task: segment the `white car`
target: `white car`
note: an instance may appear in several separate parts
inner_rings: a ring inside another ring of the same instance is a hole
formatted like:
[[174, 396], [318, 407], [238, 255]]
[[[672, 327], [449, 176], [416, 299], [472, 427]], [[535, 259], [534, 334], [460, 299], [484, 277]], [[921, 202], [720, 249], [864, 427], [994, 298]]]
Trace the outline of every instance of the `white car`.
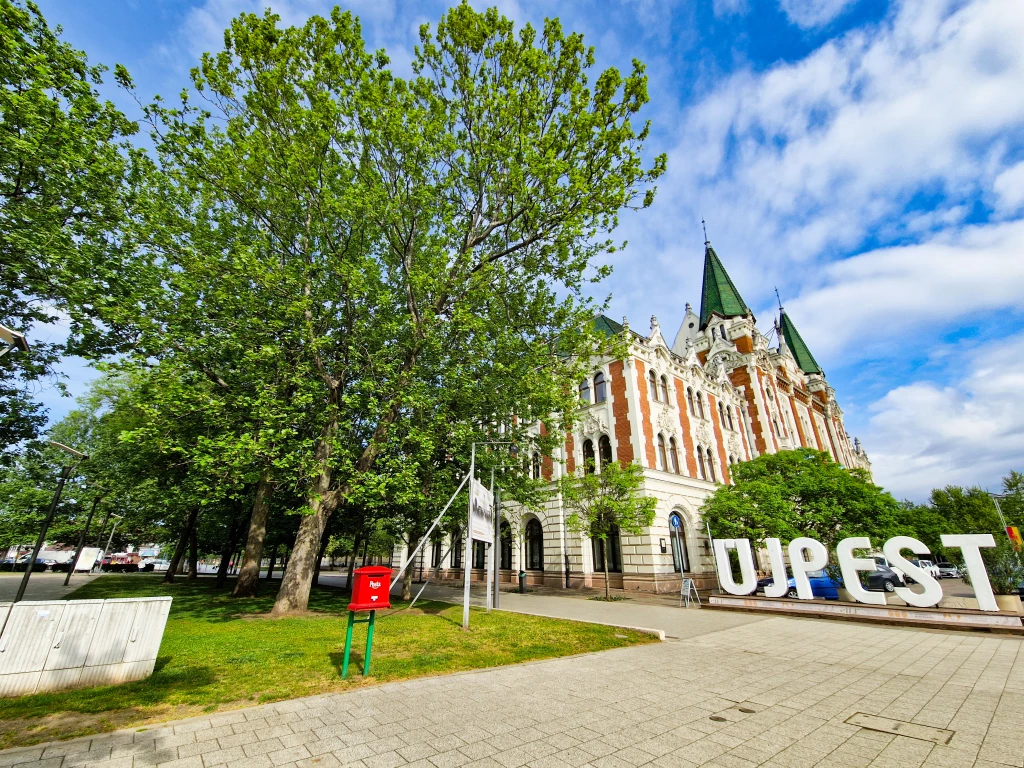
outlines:
[[935, 579], [941, 579], [941, 574], [939, 568], [931, 560], [925, 559], [910, 559], [910, 562], [917, 566], [928, 573]]
[[937, 566], [939, 573], [939, 578], [959, 578], [961, 574], [958, 567], [948, 562], [938, 563]]

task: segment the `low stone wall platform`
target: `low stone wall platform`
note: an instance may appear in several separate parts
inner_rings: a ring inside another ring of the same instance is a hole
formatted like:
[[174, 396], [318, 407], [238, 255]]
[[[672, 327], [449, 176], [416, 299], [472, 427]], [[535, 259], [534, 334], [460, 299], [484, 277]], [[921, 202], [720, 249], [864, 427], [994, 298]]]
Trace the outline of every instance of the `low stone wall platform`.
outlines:
[[921, 608], [891, 605], [879, 606], [829, 600], [815, 600], [811, 601], [757, 596], [739, 596], [716, 594], [708, 598], [708, 607], [715, 609], [761, 612], [831, 619], [848, 620], [932, 628], [981, 630], [1024, 635], [1024, 626], [1020, 614], [964, 609], [942, 608]]

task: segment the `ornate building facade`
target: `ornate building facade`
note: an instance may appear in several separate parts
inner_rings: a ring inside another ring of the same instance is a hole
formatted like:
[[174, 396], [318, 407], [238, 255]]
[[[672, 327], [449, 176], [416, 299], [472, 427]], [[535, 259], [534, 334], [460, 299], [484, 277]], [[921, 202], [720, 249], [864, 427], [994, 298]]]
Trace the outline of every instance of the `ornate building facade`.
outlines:
[[[659, 592], [677, 591], [684, 576], [693, 578], [701, 589], [714, 584], [714, 565], [707, 533], [698, 515], [701, 504], [721, 483], [731, 483], [733, 466], [762, 454], [804, 446], [828, 452], [839, 464], [870, 470], [870, 461], [857, 440], [849, 439], [833, 389], [784, 308], [775, 323], [775, 345], [757, 330], [754, 317], [712, 247], [706, 241], [700, 314], [689, 307], [671, 344], [664, 336], [655, 317], [646, 336], [601, 315], [595, 326], [607, 335], [624, 334], [629, 349], [624, 358], [599, 358], [592, 361], [592, 374], [580, 386], [581, 409], [564, 445], [551, 460], [535, 455], [529, 463], [533, 476], [552, 482], [552, 497], [541, 512], [503, 507], [502, 542], [499, 553], [503, 581], [513, 582], [519, 569], [526, 570], [528, 583], [567, 587], [601, 587], [604, 581], [604, 559], [608, 559], [610, 587]], [[658, 499], [654, 524], [640, 536], [612, 535], [606, 544], [588, 540], [565, 529], [565, 511], [553, 484], [563, 472], [573, 473], [589, 464], [598, 470], [609, 461], [638, 462], [645, 472], [642, 493]], [[441, 579], [462, 579], [462, 547], [447, 539], [427, 548], [414, 566], [422, 574], [438, 568]], [[487, 557], [483, 545], [474, 546], [472, 579], [484, 580]]]

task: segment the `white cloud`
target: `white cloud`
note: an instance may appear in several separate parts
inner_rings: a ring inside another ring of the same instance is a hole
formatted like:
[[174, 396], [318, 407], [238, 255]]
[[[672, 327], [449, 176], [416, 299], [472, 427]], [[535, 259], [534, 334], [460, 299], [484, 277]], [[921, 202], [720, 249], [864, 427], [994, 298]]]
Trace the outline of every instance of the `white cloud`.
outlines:
[[[678, 141], [669, 153], [669, 168], [654, 209], [642, 218], [643, 231], [630, 232], [631, 245], [622, 268], [644, 279], [652, 253], [663, 253], [658, 265], [687, 286], [700, 253], [699, 220], [707, 216], [711, 238], [749, 301], [768, 297], [775, 283], [792, 295], [817, 271], [806, 267], [851, 251], [873, 234], [888, 242], [925, 235], [924, 228], [956, 224], [975, 200], [990, 197], [995, 180], [1011, 163], [1005, 158], [1007, 141], [1024, 122], [1024, 3], [985, 0], [969, 3], [937, 1], [902, 3], [885, 22], [850, 32], [827, 43], [801, 61], [777, 65], [762, 73], [740, 71], [716, 86], [706, 98], [679, 117]], [[683, 235], [681, 223], [688, 223], [687, 240], [664, 248], [658, 237]], [[913, 200], [939, 201], [912, 206]]]
[[1004, 171], [997, 176], [993, 184], [993, 189], [996, 194], [998, 202], [997, 207], [1002, 213], [1013, 213], [1019, 211], [1024, 205], [1024, 162], [1020, 162]]
[[812, 28], [826, 25], [858, 1], [856, 0], [780, 0], [779, 4], [781, 9], [794, 24], [803, 28]]
[[1024, 333], [988, 344], [964, 358], [958, 358], [956, 384], [943, 387], [923, 380], [895, 388], [875, 404], [866, 442], [873, 465], [875, 481], [898, 496], [923, 500], [932, 488], [948, 485], [982, 486], [997, 489], [1000, 478], [1013, 469], [1024, 470], [1024, 410], [1019, 405], [1020, 392], [1024, 389]]
[[945, 325], [979, 313], [1007, 308], [1024, 310], [1024, 220], [947, 231], [922, 243], [876, 250], [832, 263], [823, 269], [819, 285], [795, 299], [784, 302], [811, 348], [824, 362], [832, 358], [850, 362], [861, 356], [906, 345], [911, 333], [928, 324]]
[[749, 9], [748, 0], [713, 0], [713, 12], [716, 17], [723, 17], [737, 15], [743, 15], [747, 13]]

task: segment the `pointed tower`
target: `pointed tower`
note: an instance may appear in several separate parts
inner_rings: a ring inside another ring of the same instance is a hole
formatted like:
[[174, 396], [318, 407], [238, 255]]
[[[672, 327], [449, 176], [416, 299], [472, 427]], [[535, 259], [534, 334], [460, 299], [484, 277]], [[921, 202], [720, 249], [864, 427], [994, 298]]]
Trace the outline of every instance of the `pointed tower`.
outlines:
[[779, 326], [780, 336], [803, 372], [807, 374], [819, 374], [823, 372], [784, 309], [780, 306], [780, 322]]
[[705, 330], [713, 314], [723, 318], [745, 316], [750, 312], [710, 243], [706, 239], [702, 293], [700, 315], [700, 330]]

